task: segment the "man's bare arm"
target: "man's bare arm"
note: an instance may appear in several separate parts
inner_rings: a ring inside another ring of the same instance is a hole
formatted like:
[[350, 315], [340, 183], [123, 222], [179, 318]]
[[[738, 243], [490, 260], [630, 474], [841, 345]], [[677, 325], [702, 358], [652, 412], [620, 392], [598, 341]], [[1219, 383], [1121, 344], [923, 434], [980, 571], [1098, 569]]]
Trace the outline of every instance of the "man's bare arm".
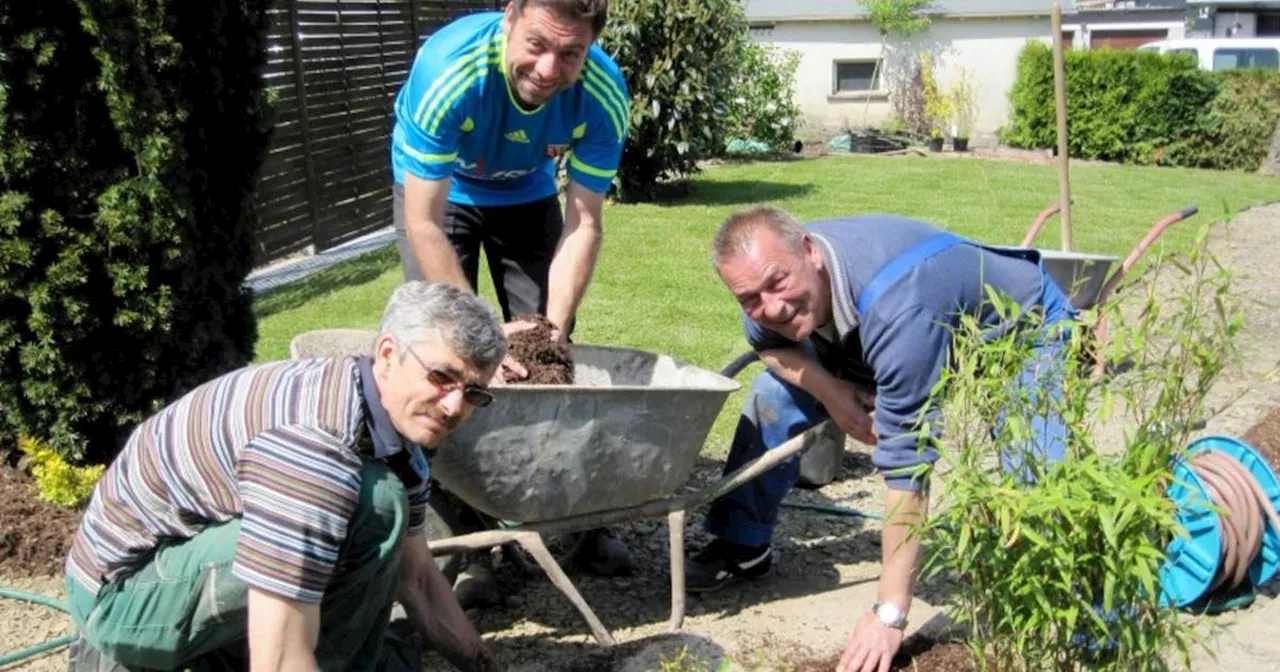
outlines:
[[874, 445], [875, 439], [871, 417], [864, 409], [874, 394], [832, 374], [800, 348], [765, 349], [759, 353], [760, 360], [776, 375], [783, 380], [806, 391], [817, 399], [840, 428], [856, 440], [868, 445]]
[[248, 641], [250, 653], [250, 667], [253, 672], [312, 672], [318, 669], [315, 653], [320, 625], [320, 605], [295, 601], [251, 587], [248, 596]]
[[399, 599], [411, 624], [432, 646], [454, 665], [463, 670], [482, 672], [501, 669], [486, 647], [458, 602], [449, 582], [435, 563], [424, 535], [406, 538], [402, 563]]
[[574, 316], [589, 283], [596, 263], [603, 236], [602, 223], [603, 195], [592, 191], [575, 182], [570, 182], [567, 190], [565, 227], [550, 266], [548, 288], [547, 318], [559, 329], [562, 341], [570, 320]]
[[464, 274], [456, 253], [443, 228], [444, 213], [452, 178], [440, 180], [424, 180], [406, 172], [404, 180], [404, 212], [406, 237], [416, 259], [423, 278], [432, 282], [446, 282], [468, 292], [473, 291]]

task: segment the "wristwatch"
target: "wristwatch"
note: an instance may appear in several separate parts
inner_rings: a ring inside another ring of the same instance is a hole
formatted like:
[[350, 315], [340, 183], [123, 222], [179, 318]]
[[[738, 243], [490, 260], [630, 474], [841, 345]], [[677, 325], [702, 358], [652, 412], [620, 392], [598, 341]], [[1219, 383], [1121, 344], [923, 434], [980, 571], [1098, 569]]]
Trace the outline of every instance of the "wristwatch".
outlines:
[[907, 624], [907, 617], [905, 613], [892, 603], [888, 602], [879, 602], [874, 605], [872, 610], [883, 625], [887, 627], [900, 630], [904, 630]]

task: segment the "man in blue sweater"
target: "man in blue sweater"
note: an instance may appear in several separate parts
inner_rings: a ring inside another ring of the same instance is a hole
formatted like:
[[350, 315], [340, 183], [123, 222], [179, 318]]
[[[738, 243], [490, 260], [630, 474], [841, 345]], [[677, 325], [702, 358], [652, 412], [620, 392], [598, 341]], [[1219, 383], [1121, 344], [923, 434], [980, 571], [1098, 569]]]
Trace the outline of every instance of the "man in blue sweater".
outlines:
[[[735, 214], [722, 225], [713, 243], [712, 260], [721, 278], [742, 307], [746, 338], [768, 369], [754, 380], [734, 437], [725, 474], [829, 418], [855, 440], [874, 446], [873, 464], [886, 477], [886, 520], [882, 534], [883, 569], [877, 604], [856, 625], [841, 663], [840, 672], [884, 670], [900, 645], [914, 589], [919, 543], [908, 538], [909, 525], [928, 513], [920, 470], [937, 460], [937, 451], [919, 437], [918, 421], [949, 354], [952, 331], [962, 315], [973, 315], [993, 336], [1019, 326], [1000, 318], [988, 300], [987, 286], [1045, 317], [1037, 354], [1017, 383], [1060, 392], [1060, 372], [1067, 330], [1051, 326], [1075, 316], [1066, 296], [1043, 269], [1036, 251], [983, 246], [920, 222], [889, 215], [872, 215], [819, 221], [803, 226], [781, 209], [761, 205]], [[706, 525], [716, 539], [689, 562], [689, 591], [714, 590], [734, 580], [764, 576], [772, 562], [771, 538], [779, 504], [798, 478], [799, 460], [793, 459], [713, 503]], [[1032, 418], [1037, 438], [1025, 453], [1053, 463], [1062, 459], [1066, 432], [1059, 418]], [[1016, 455], [1005, 459], [1005, 469], [1020, 470]]]

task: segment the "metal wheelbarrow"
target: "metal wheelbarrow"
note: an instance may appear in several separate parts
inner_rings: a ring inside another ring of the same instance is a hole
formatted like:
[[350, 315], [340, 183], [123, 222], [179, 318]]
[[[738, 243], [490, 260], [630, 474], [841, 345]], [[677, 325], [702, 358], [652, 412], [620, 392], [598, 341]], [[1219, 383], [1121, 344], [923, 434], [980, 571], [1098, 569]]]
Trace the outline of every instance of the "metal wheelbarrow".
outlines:
[[[431, 462], [433, 478], [452, 496], [502, 524], [481, 531], [429, 540], [431, 551], [438, 557], [518, 543], [580, 612], [598, 641], [607, 646], [616, 642], [545, 545], [544, 535], [556, 536], [628, 522], [666, 517], [669, 525], [671, 588], [670, 630], [680, 630], [685, 612], [684, 532], [686, 512], [715, 500], [813, 445], [827, 428], [824, 422], [696, 492], [676, 494], [687, 484], [709, 431], [729, 395], [741, 387], [734, 379], [665, 356], [634, 349], [571, 344], [575, 370], [574, 385], [509, 384], [497, 389], [494, 404], [478, 410], [435, 449]], [[375, 332], [334, 328], [300, 334], [291, 342], [290, 357], [365, 355], [371, 351]]]

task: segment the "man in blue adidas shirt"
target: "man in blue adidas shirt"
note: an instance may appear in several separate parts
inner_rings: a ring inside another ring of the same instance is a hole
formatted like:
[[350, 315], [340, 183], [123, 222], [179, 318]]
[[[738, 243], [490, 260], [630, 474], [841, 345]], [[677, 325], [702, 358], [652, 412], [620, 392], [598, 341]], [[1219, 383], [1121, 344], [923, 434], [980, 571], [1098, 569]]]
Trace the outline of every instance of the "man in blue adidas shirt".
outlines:
[[[1025, 385], [1035, 394], [1060, 393], [1065, 331], [1075, 311], [1040, 263], [1036, 251], [986, 247], [919, 222], [885, 214], [818, 221], [803, 227], [788, 213], [773, 207], [755, 207], [730, 216], [714, 239], [712, 257], [717, 271], [742, 308], [747, 339], [769, 371], [755, 378], [737, 427], [725, 469], [726, 474], [828, 418], [856, 440], [874, 446], [872, 460], [888, 485], [882, 541], [883, 568], [877, 605], [857, 622], [841, 661], [839, 672], [884, 671], [899, 647], [914, 589], [919, 542], [908, 539], [909, 525], [927, 512], [922, 480], [911, 473], [937, 460], [936, 449], [922, 446], [915, 424], [947, 359], [952, 328], [968, 313], [993, 334], [1024, 326], [1004, 321], [987, 300], [987, 286], [1012, 298], [1027, 312], [1044, 315], [1035, 357], [1014, 385]], [[706, 525], [715, 539], [689, 562], [688, 590], [714, 590], [734, 580], [764, 576], [772, 561], [771, 540], [779, 503], [798, 479], [799, 459], [792, 459], [713, 503]], [[1024, 453], [1050, 463], [1063, 459], [1066, 430], [1059, 417], [1040, 417], [1029, 421], [1036, 438]], [[1004, 468], [1027, 476], [1031, 471], [1015, 456], [1005, 456]]]
[[[512, 0], [503, 12], [477, 13], [455, 20], [432, 35], [421, 48], [395, 103], [396, 122], [391, 145], [395, 223], [404, 278], [446, 282], [475, 292], [480, 251], [483, 246], [508, 333], [520, 328], [510, 324], [513, 317], [534, 313], [546, 315], [562, 343], [573, 329], [574, 317], [592, 275], [602, 238], [602, 208], [626, 140], [630, 96], [618, 66], [595, 41], [606, 22], [607, 0]], [[629, 573], [634, 564], [624, 545], [602, 529], [589, 533], [578, 558], [588, 570], [605, 575]], [[556, 180], [556, 160], [564, 156], [569, 182], [562, 216]], [[501, 370], [507, 379], [528, 375], [521, 365], [508, 357]]]
[[[484, 249], [505, 320], [527, 313], [545, 314], [564, 341], [572, 329], [574, 315], [589, 283], [602, 237], [602, 204], [619, 163], [627, 132], [630, 96], [618, 66], [595, 41], [606, 20], [607, 0], [512, 0], [504, 11], [468, 15], [441, 28], [424, 44], [395, 103], [396, 119], [391, 150], [401, 262], [406, 280], [423, 276], [475, 291], [480, 248]], [[564, 155], [569, 180], [563, 216], [557, 196], [556, 159]]]

